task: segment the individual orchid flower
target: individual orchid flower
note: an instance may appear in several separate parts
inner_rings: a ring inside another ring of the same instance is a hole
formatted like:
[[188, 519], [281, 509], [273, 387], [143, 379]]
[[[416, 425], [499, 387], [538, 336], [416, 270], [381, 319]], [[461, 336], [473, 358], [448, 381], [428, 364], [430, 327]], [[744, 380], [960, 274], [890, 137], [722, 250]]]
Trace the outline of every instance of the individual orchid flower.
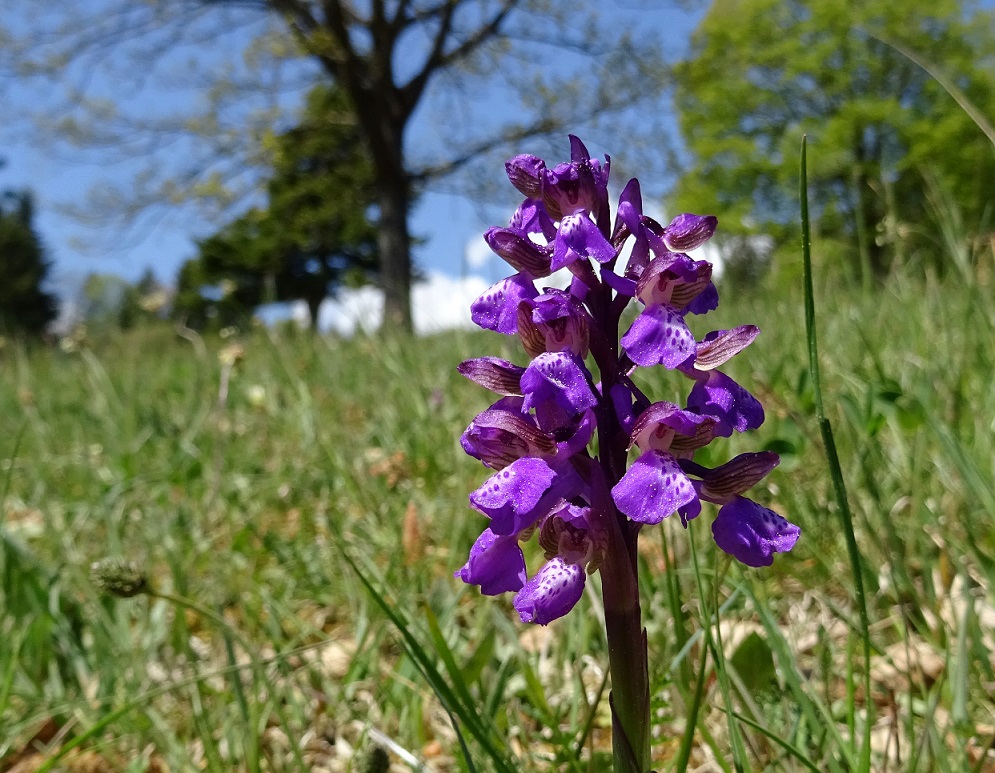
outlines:
[[561, 506], [547, 515], [540, 527], [538, 541], [544, 549], [547, 562], [520, 590], [514, 600], [514, 606], [523, 622], [545, 624], [561, 617], [572, 609], [582, 596], [587, 576], [597, 570], [604, 559], [607, 548], [607, 539], [603, 531], [591, 516], [590, 508], [564, 502]]

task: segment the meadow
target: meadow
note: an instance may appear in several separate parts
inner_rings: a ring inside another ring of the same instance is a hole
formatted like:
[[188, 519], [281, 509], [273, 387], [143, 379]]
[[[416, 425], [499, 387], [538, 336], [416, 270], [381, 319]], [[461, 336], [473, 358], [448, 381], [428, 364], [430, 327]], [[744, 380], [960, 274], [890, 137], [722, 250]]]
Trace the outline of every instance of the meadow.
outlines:
[[[492, 745], [520, 771], [601, 771], [610, 767], [607, 659], [596, 576], [576, 612], [546, 628], [521, 626], [507, 598], [484, 598], [452, 577], [484, 523], [465, 499], [487, 474], [459, 448], [459, 434], [490, 396], [455, 372], [460, 360], [492, 353], [522, 362], [514, 341], [489, 333], [454, 332], [416, 340], [369, 337], [342, 340], [286, 330], [248, 329], [225, 339], [164, 326], [93, 338], [74, 351], [6, 343], [0, 361], [0, 771], [436, 771], [491, 770], [487, 748]], [[642, 538], [643, 613], [649, 633], [656, 770], [854, 771], [863, 728], [870, 720], [873, 771], [995, 770], [995, 530], [995, 286], [991, 262], [944, 278], [895, 276], [872, 295], [863, 295], [826, 268], [816, 247], [816, 298], [824, 394], [855, 521], [870, 619], [871, 693], [867, 694], [854, 582], [814, 411], [804, 331], [801, 281], [745, 287], [726, 284], [709, 329], [754, 322], [764, 333], [729, 369], [763, 401], [768, 420], [747, 439], [718, 441], [705, 449], [705, 464], [761, 447], [779, 451], [783, 462], [753, 494], [802, 527], [802, 540], [767, 571], [740, 567], [714, 548], [707, 511], [685, 531], [674, 517]], [[148, 578], [151, 592], [114, 599], [91, 580], [90, 564], [107, 556], [133, 561]], [[646, 389], [657, 399], [678, 399], [688, 386], [678, 376], [659, 373]]]

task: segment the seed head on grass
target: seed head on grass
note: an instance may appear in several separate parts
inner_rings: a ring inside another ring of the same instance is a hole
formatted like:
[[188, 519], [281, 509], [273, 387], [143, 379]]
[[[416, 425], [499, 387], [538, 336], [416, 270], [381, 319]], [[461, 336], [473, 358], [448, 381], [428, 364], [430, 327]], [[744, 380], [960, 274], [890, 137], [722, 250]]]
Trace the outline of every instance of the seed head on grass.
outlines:
[[122, 598], [128, 598], [151, 592], [151, 587], [146, 576], [136, 563], [119, 557], [107, 557], [91, 563], [90, 572], [91, 581], [103, 592]]

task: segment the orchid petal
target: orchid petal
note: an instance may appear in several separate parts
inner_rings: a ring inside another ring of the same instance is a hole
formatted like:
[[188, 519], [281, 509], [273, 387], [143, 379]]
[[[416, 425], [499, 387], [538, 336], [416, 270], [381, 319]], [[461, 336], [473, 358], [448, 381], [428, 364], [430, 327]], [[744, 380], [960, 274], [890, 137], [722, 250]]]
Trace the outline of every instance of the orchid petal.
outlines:
[[471, 549], [467, 563], [453, 575], [468, 584], [479, 585], [481, 593], [492, 596], [520, 590], [525, 584], [527, 577], [524, 556], [516, 535], [502, 536], [497, 535], [490, 529], [486, 529], [478, 538]]
[[566, 215], [561, 221], [559, 230], [554, 242], [554, 249], [550, 269], [555, 271], [568, 265], [576, 260], [592, 258], [601, 263], [611, 260], [616, 254], [616, 250], [584, 212]]
[[539, 294], [530, 277], [522, 273], [518, 273], [492, 286], [471, 305], [471, 320], [481, 328], [513, 336], [517, 331], [516, 325], [518, 304], [523, 300], [533, 299]]
[[694, 352], [695, 340], [680, 314], [670, 306], [660, 305], [651, 305], [638, 315], [630, 328], [620, 341], [621, 345], [632, 361], [641, 366], [647, 367], [660, 364], [672, 369], [684, 362]]
[[545, 564], [526, 584], [514, 599], [514, 605], [520, 616], [522, 622], [545, 625], [567, 614], [576, 604], [582, 596], [586, 577], [583, 567], [565, 562], [559, 557], [555, 557]]
[[773, 562], [773, 553], [790, 551], [800, 537], [800, 528], [772, 511], [744, 497], [738, 497], [731, 502], [723, 506], [712, 525], [713, 536], [718, 547], [741, 562], [751, 567], [770, 566]]
[[668, 453], [652, 450], [642, 453], [611, 491], [616, 507], [635, 522], [656, 525], [683, 506], [688, 505], [697, 495], [691, 481], [681, 469], [676, 459]]
[[551, 486], [555, 473], [544, 460], [532, 457], [520, 458], [491, 477], [480, 487], [470, 494], [470, 502], [473, 507], [491, 519], [491, 530], [498, 535], [517, 534], [532, 525], [543, 513], [538, 512], [538, 507], [543, 495]]
[[711, 215], [703, 216], [686, 213], [677, 216], [667, 227], [664, 234], [664, 239], [670, 249], [674, 251], [683, 252], [692, 250], [704, 244], [715, 232], [718, 222], [717, 218]]
[[729, 377], [717, 370], [707, 372], [707, 377], [698, 381], [692, 389], [687, 402], [688, 409], [701, 414], [715, 418], [717, 422], [715, 432], [716, 436], [728, 437], [735, 431], [742, 432], [759, 427], [764, 421], [764, 410], [758, 400], [745, 389]]

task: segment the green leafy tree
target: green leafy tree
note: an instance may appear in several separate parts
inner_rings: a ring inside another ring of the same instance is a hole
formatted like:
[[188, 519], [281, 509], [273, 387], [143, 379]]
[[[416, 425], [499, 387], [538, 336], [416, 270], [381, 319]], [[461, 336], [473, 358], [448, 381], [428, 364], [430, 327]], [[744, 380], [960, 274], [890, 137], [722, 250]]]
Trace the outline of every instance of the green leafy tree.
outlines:
[[174, 316], [188, 326], [199, 330], [213, 324], [222, 327], [243, 322], [251, 313], [253, 306], [232, 295], [233, 286], [226, 281], [219, 282], [207, 272], [204, 262], [199, 258], [193, 258], [184, 262], [178, 273], [172, 311]]
[[116, 274], [91, 272], [86, 277], [80, 289], [78, 301], [79, 312], [88, 326], [99, 327], [117, 326], [129, 285], [125, 279]]
[[802, 133], [809, 135], [809, 188], [823, 236], [838, 239], [856, 259], [865, 287], [896, 263], [937, 254], [937, 227], [929, 223], [930, 211], [924, 174], [952, 194], [967, 223], [980, 224], [991, 197], [990, 181], [995, 177], [995, 155], [987, 138], [936, 81], [889, 43], [898, 43], [939, 67], [987, 114], [995, 113], [992, 13], [955, 0], [940, 0], [926, 4], [895, 3], [888, 0], [715, 0], [694, 33], [690, 56], [675, 70], [675, 99], [688, 162], [672, 196], [676, 210], [711, 211], [719, 215], [726, 233], [762, 231], [785, 239], [797, 218], [797, 158]]
[[0, 330], [28, 334], [40, 334], [57, 316], [57, 302], [54, 296], [42, 289], [50, 268], [40, 239], [33, 226], [34, 206], [30, 193], [8, 191], [0, 196]]
[[[312, 325], [316, 324], [320, 303], [340, 285], [367, 282], [376, 276], [378, 261], [375, 209], [376, 195], [372, 163], [344, 94], [337, 89], [320, 86], [311, 91], [301, 124], [271, 141], [273, 174], [267, 184], [268, 207], [252, 209], [219, 232], [199, 242], [198, 266], [184, 265], [178, 283], [177, 311], [200, 319], [209, 306], [227, 320], [248, 313], [260, 303], [303, 299], [308, 304]], [[208, 296], [191, 286], [192, 281], [214, 290]]]
[[167, 294], [165, 289], [156, 278], [154, 272], [148, 267], [135, 284], [127, 284], [124, 291], [117, 314], [117, 324], [122, 329], [130, 329], [140, 324], [150, 322], [160, 317], [167, 301]]

